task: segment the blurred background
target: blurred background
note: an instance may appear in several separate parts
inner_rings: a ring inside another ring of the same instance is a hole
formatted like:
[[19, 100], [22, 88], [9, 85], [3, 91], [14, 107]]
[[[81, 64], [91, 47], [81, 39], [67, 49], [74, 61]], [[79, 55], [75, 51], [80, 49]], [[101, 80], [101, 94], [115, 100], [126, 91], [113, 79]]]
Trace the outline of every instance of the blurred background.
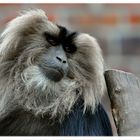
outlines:
[[106, 64], [106, 69], [117, 69], [122, 70], [133, 73], [140, 78], [140, 4], [0, 4], [0, 33], [3, 30], [7, 22], [17, 16], [19, 11], [29, 9], [35, 8], [39, 8], [45, 10], [50, 20], [51, 20], [57, 23], [65, 26], [72, 30], [75, 30], [81, 32], [85, 32], [90, 34], [96, 37], [102, 49]]

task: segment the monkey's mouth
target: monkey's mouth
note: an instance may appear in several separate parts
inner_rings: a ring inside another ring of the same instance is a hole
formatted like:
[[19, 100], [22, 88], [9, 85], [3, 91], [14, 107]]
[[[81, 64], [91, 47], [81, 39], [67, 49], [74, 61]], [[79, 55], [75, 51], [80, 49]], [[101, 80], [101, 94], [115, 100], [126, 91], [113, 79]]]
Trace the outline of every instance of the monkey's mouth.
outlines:
[[43, 69], [43, 71], [48, 79], [49, 79], [55, 82], [59, 82], [64, 76], [64, 71], [62, 69], [50, 67], [46, 67], [44, 71]]

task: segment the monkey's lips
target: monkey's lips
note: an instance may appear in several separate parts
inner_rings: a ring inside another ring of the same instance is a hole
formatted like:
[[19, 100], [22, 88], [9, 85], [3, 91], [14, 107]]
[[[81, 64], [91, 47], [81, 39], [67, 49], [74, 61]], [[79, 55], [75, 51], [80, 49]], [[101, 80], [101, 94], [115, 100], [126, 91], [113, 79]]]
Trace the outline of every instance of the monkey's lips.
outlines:
[[59, 82], [64, 76], [64, 71], [62, 69], [50, 67], [47, 67], [45, 70], [45, 74], [47, 78], [55, 82]]

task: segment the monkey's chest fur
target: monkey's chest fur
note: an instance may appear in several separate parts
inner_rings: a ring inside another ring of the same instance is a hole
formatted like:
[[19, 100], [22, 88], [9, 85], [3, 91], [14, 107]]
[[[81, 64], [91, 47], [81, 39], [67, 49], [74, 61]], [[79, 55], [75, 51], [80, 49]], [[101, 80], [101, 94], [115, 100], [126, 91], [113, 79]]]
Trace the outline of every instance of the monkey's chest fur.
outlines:
[[106, 113], [105, 112], [101, 105], [99, 105], [96, 109], [94, 114], [90, 113], [92, 112], [86, 111], [84, 115], [83, 113], [83, 101], [81, 101], [74, 105], [72, 112], [64, 118], [66, 119], [60, 123], [56, 120], [51, 120], [47, 115], [43, 117], [39, 116], [36, 117], [32, 114], [21, 109], [16, 110], [10, 113], [7, 117], [0, 121], [0, 135], [7, 136], [7, 135], [24, 136], [36, 136], [34, 135], [41, 136], [88, 136], [103, 135], [108, 136], [112, 135], [112, 133], [110, 123]]

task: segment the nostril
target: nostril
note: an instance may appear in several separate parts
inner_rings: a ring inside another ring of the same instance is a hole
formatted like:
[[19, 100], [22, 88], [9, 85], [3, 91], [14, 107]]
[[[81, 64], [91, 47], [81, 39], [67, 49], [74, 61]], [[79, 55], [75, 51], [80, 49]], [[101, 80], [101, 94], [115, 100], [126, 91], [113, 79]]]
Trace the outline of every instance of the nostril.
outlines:
[[58, 57], [57, 57], [55, 58], [58, 59], [61, 63], [62, 59]]
[[65, 59], [63, 62], [64, 63], [66, 63]]
[[58, 61], [63, 63], [63, 64], [67, 63], [67, 61], [57, 56], [56, 58]]

